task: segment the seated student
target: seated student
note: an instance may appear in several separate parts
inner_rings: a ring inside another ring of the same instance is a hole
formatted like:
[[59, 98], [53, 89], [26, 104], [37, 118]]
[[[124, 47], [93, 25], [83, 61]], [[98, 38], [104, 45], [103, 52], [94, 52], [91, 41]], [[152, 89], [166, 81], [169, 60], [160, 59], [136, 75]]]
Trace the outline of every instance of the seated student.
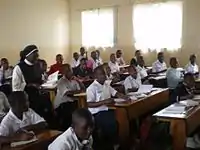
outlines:
[[186, 65], [185, 70], [186, 73], [188, 73], [188, 72], [193, 74], [194, 75], [198, 75], [199, 73], [199, 68], [197, 64], [196, 63], [196, 54], [195, 56], [194, 54], [190, 56], [190, 62]]
[[87, 52], [84, 47], [81, 47], [80, 49], [79, 62], [82, 58], [86, 58], [86, 61], [88, 59], [87, 54]]
[[64, 57], [60, 54], [57, 54], [56, 57], [56, 64], [52, 65], [50, 68], [49, 72], [48, 73], [49, 75], [55, 72], [59, 71], [60, 74], [62, 70], [63, 58]]
[[164, 61], [164, 53], [163, 52], [159, 52], [157, 56], [157, 58], [158, 60], [153, 63], [152, 66], [152, 72], [157, 74], [160, 73], [167, 71], [167, 67], [165, 62]]
[[93, 70], [98, 66], [102, 64], [99, 64], [98, 60], [97, 62], [97, 55], [96, 51], [92, 51], [91, 53], [91, 57], [87, 62], [87, 68], [88, 68], [92, 70]]
[[177, 58], [174, 57], [170, 58], [170, 69], [169, 67], [166, 73], [167, 82], [169, 90], [171, 91], [169, 91], [170, 97], [170, 101], [173, 102], [171, 103], [176, 102], [176, 90], [175, 90], [177, 87], [179, 83], [180, 82], [184, 79], [182, 79], [182, 74], [180, 70], [177, 69], [179, 64], [178, 65], [178, 61]]
[[194, 95], [195, 84], [195, 80], [193, 74], [191, 73], [187, 73], [184, 75], [184, 79], [183, 82], [179, 83], [179, 84], [176, 89], [177, 90], [177, 94], [179, 102], [181, 100], [183, 100], [192, 99]]
[[8, 102], [8, 100], [6, 96], [3, 92], [0, 92], [0, 124], [1, 122], [1, 121], [5, 115], [6, 115], [9, 110], [10, 106]]
[[73, 52], [73, 57], [71, 65], [72, 68], [74, 68], [78, 67], [79, 63], [80, 65], [79, 55], [76, 51], [74, 54]]
[[125, 62], [122, 56], [122, 51], [121, 50], [117, 50], [116, 53], [116, 60], [118, 64], [118, 65], [122, 66], [120, 65], [125, 65]]
[[111, 71], [111, 70], [108, 64], [109, 63], [104, 63], [103, 65], [105, 73], [106, 73], [107, 80], [112, 80], [112, 83], [116, 83], [120, 81], [120, 76], [119, 78], [118, 74], [113, 74], [112, 76]]
[[134, 59], [133, 57], [130, 63], [130, 65], [138, 66], [136, 65], [138, 65], [137, 62], [138, 57], [142, 55], [140, 50], [136, 50], [135, 55]]
[[30, 110], [28, 100], [28, 96], [25, 92], [21, 91], [16, 91], [18, 92], [13, 92], [9, 98], [9, 103], [11, 108], [7, 115], [4, 117], [0, 125], [0, 138], [1, 144], [8, 144], [12, 142], [28, 140], [32, 139], [34, 135], [33, 133], [28, 133], [28, 131], [32, 131], [34, 132], [45, 129], [46, 127], [46, 123], [44, 119], [42, 118], [31, 109]]
[[94, 122], [92, 114], [86, 109], [82, 108], [81, 109], [77, 109], [72, 115], [72, 125], [62, 134], [58, 137], [49, 145], [48, 150], [92, 150], [92, 133], [94, 125]]
[[139, 88], [141, 84], [142, 84], [141, 79], [139, 75], [135, 66], [129, 66], [128, 69], [128, 71], [130, 75], [125, 79], [124, 84], [125, 89], [126, 93], [132, 92], [136, 92]]
[[39, 68], [41, 72], [43, 82], [46, 82], [48, 78], [47, 69], [47, 64], [45, 60], [41, 59], [39, 59], [38, 61], [39, 65], [38, 63], [39, 67]]
[[80, 63], [78, 67], [74, 69], [74, 75], [81, 79], [86, 79], [90, 78], [92, 71], [91, 69], [87, 68], [87, 59], [86, 58], [82, 58], [80, 61]]
[[8, 58], [2, 58], [1, 61], [1, 67], [0, 71], [2, 76], [1, 80], [1, 84], [9, 84], [12, 82], [10, 80], [6, 80], [10, 77], [12, 77], [13, 69], [10, 65], [9, 67], [9, 63], [7, 59]]
[[[97, 128], [101, 133], [102, 137], [100, 141], [98, 141], [98, 136], [94, 136], [94, 142], [97, 142], [95, 146], [93, 147], [96, 147], [101, 150], [104, 149], [108, 148], [108, 147], [112, 149], [113, 143], [115, 138], [117, 138], [117, 123], [115, 117], [114, 111], [108, 109], [107, 104], [109, 104], [113, 103], [113, 99], [110, 97], [113, 96], [121, 98], [126, 99], [128, 100], [129, 98], [119, 93], [108, 84], [104, 81], [106, 81], [106, 75], [103, 66], [97, 66], [99, 67], [95, 68], [94, 73], [96, 80], [88, 87], [86, 92], [87, 96], [88, 108], [93, 115], [95, 119], [95, 123]], [[106, 146], [104, 148], [100, 147], [102, 146]]]
[[97, 60], [99, 64], [103, 64], [103, 61], [100, 55], [100, 51], [98, 50], [96, 50], [97, 58]]
[[[54, 107], [59, 117], [65, 121], [64, 126], [65, 124], [65, 128], [67, 128], [70, 126], [71, 122], [71, 114], [77, 107], [76, 99], [73, 96], [73, 94], [80, 93], [81, 91], [81, 89], [79, 83], [75, 80], [73, 78], [73, 73], [71, 68], [69, 64], [64, 64], [63, 67], [63, 72], [64, 76], [58, 81], [57, 88], [57, 92], [56, 97], [54, 103]], [[66, 113], [63, 113], [64, 112]]]
[[137, 61], [138, 64], [136, 68], [139, 75], [140, 75], [141, 79], [147, 79], [148, 78], [148, 74], [146, 68], [145, 69], [145, 64], [143, 56], [139, 56], [137, 60]]
[[112, 74], [120, 72], [120, 69], [118, 64], [116, 60], [116, 58], [114, 53], [113, 52], [110, 56], [110, 60], [108, 64], [111, 70], [111, 72]]

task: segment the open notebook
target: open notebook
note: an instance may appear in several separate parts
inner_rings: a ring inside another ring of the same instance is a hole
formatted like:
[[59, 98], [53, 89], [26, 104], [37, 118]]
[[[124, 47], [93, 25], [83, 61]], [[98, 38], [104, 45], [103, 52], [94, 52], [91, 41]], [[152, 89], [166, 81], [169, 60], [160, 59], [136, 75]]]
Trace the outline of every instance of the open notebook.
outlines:
[[47, 82], [41, 85], [41, 87], [46, 88], [55, 88], [57, 85], [59, 71], [56, 72], [48, 76]]
[[21, 146], [32, 143], [38, 140], [36, 136], [34, 136], [34, 138], [30, 140], [24, 141], [14, 142], [10, 144], [12, 145], [9, 145], [13, 148], [16, 147]]

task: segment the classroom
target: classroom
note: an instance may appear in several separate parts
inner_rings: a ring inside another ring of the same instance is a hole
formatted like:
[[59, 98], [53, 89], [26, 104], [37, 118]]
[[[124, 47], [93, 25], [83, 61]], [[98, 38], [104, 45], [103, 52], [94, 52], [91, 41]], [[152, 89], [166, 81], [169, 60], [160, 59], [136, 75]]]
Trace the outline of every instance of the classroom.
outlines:
[[200, 39], [200, 0], [68, 0], [0, 0], [0, 122], [0, 150], [126, 150], [200, 150], [200, 78], [199, 67], [200, 47], [199, 43]]

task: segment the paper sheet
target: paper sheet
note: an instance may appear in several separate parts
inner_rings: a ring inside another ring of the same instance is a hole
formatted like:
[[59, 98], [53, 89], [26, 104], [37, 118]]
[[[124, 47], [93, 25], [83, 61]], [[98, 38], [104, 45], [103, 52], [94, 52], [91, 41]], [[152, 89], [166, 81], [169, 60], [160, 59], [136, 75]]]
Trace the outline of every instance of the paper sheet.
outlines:
[[143, 94], [148, 93], [152, 91], [153, 85], [141, 85], [137, 92], [135, 93], [139, 94]]
[[33, 139], [25, 141], [14, 142], [10, 144], [12, 148], [15, 147], [16, 147], [28, 144], [32, 143], [38, 140], [36, 136], [33, 138]]
[[46, 88], [55, 88], [57, 86], [58, 76], [59, 71], [56, 72], [48, 76], [47, 82], [41, 85], [41, 87]]

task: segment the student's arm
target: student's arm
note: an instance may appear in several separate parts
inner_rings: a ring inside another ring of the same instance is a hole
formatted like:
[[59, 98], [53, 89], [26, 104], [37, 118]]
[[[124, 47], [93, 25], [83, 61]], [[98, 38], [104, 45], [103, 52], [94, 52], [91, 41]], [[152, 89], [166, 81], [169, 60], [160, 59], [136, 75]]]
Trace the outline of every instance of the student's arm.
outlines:
[[44, 120], [44, 122], [42, 122], [28, 126], [24, 127], [23, 130], [32, 131], [34, 132], [41, 131], [47, 128], [47, 124]]
[[97, 103], [96, 98], [94, 91], [93, 92], [94, 88], [93, 90], [91, 89], [87, 89], [87, 93], [86, 91], [87, 95], [87, 103], [89, 108], [93, 108], [102, 106], [103, 105], [109, 104], [113, 102], [113, 99], [111, 98], [105, 100], [99, 101]]
[[128, 88], [127, 91], [130, 92], [137, 92], [138, 90], [138, 88]]
[[131, 99], [127, 96], [121, 93], [117, 92], [115, 95], [116, 97], [121, 98], [125, 100], [129, 100]]
[[151, 74], [156, 74], [163, 73], [167, 71], [167, 69], [157, 72], [151, 72]]

